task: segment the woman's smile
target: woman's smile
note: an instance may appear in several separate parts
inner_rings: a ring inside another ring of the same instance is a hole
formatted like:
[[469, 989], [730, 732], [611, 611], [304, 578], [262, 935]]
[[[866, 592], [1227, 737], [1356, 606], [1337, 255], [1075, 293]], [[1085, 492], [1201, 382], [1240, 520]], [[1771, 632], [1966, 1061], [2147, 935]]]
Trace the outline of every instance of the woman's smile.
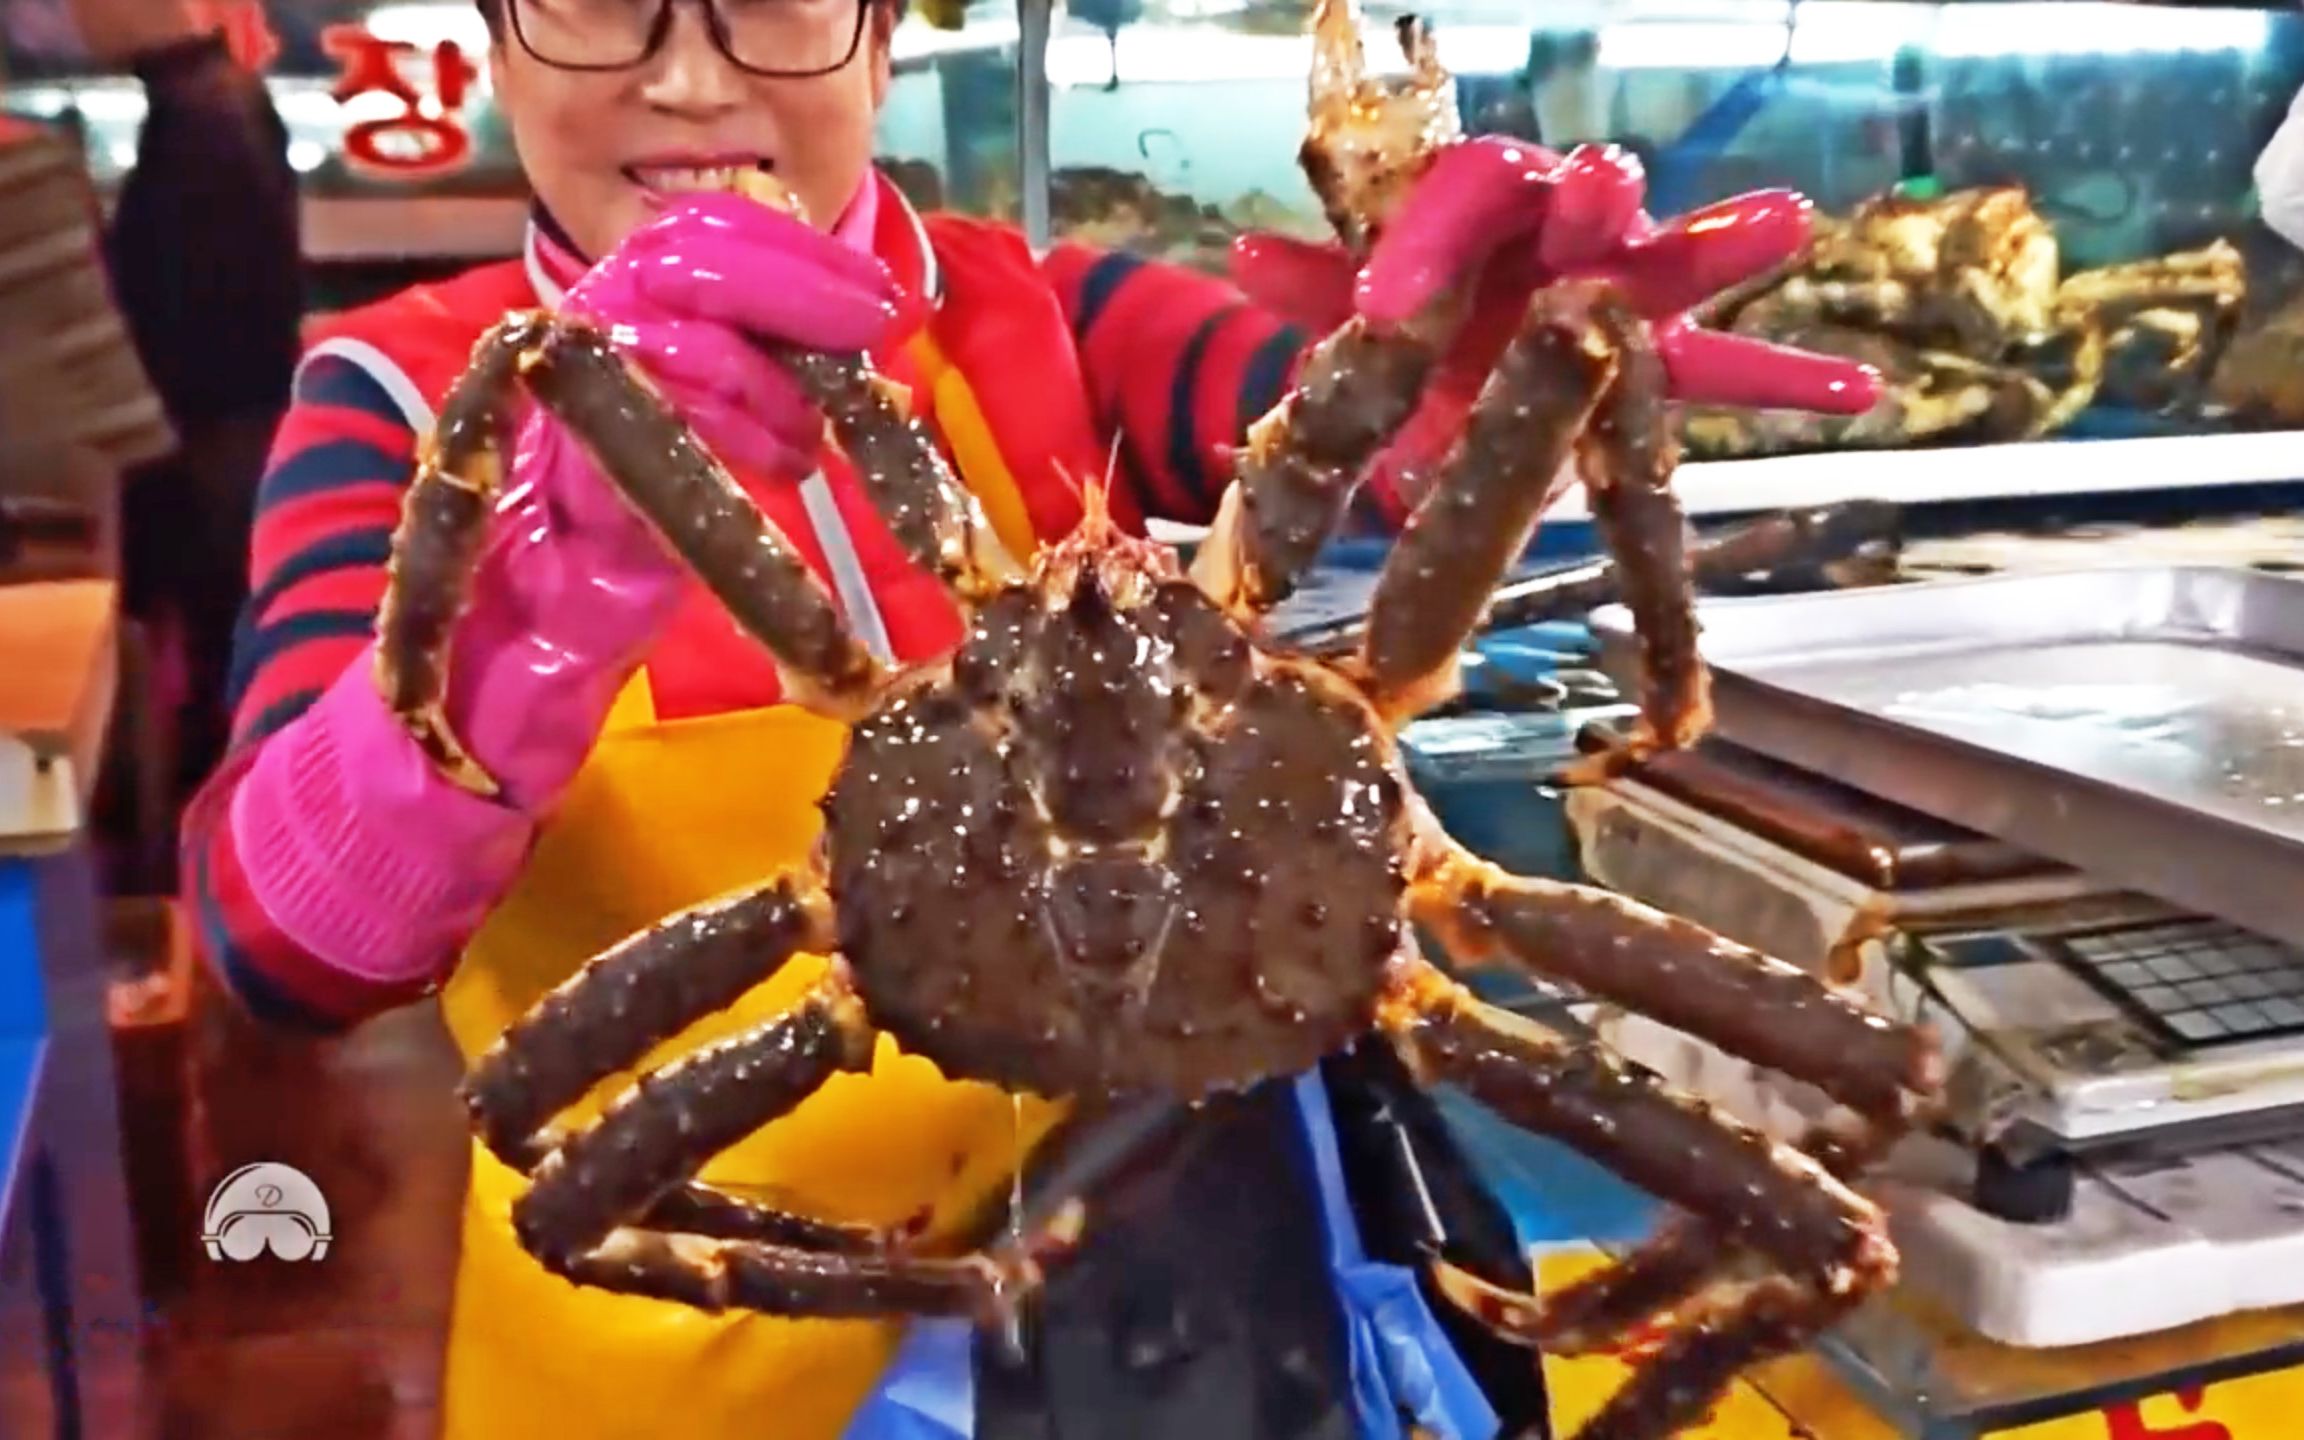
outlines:
[[707, 153], [659, 153], [620, 167], [625, 179], [640, 190], [651, 206], [661, 206], [677, 195], [700, 191], [725, 191], [733, 188], [739, 174], [752, 170], [774, 171], [774, 160], [755, 152], [724, 151]]

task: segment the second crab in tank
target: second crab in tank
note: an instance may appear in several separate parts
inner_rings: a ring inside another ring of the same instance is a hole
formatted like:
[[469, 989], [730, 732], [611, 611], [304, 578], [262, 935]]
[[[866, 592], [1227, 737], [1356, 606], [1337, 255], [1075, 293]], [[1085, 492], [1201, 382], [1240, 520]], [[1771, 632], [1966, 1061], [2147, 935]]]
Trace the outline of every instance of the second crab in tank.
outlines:
[[2173, 255], [2065, 274], [2056, 234], [2021, 188], [2001, 186], [1958, 191], [1928, 200], [1892, 194], [1871, 197], [1843, 219], [1822, 218], [1807, 253], [1778, 273], [1716, 300], [1705, 318], [1719, 328], [1863, 360], [1887, 378], [1886, 399], [1866, 416], [1847, 418], [1700, 410], [1689, 415], [1684, 432], [1691, 451], [1713, 459], [1811, 449], [2024, 440], [2055, 433], [2100, 399], [2147, 411], [2179, 410], [2196, 403], [2236, 323], [2248, 284], [2239, 252], [2224, 242]]

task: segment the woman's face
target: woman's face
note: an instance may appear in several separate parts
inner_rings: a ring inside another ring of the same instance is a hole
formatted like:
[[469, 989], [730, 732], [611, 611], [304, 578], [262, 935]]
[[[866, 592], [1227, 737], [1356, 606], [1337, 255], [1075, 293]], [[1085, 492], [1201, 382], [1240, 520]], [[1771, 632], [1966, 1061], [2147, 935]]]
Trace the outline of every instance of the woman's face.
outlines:
[[[656, 53], [640, 66], [618, 71], [574, 72], [540, 63], [506, 24], [490, 50], [495, 91], [533, 191], [588, 257], [603, 257], [681, 191], [715, 184], [714, 170], [743, 166], [769, 167], [796, 196], [816, 224], [827, 227], [838, 218], [866, 174], [872, 154], [875, 118], [890, 79], [887, 10], [870, 0], [721, 0], [730, 16], [747, 7], [774, 5], [822, 23], [836, 55], [855, 28], [858, 4], [872, 7], [854, 58], [831, 73], [801, 79], [758, 76], [733, 65], [714, 42], [701, 4], [676, 0], [670, 31]], [[529, 18], [561, 0], [511, 0]], [[597, 14], [606, 3], [646, 5], [650, 0], [586, 0], [585, 10]]]

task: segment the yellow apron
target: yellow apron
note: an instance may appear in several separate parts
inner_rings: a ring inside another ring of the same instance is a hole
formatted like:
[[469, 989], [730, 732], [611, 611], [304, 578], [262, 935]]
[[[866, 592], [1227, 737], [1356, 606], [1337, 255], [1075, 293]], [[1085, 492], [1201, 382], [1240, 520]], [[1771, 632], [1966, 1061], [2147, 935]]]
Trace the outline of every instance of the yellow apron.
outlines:
[[[475, 1143], [447, 1360], [442, 1433], [446, 1440], [664, 1440], [834, 1440], [871, 1388], [902, 1336], [901, 1322], [791, 1321], [754, 1314], [709, 1315], [676, 1305], [575, 1287], [549, 1273], [517, 1245], [507, 1217], [523, 1181]], [[474, 940], [442, 997], [447, 1022], [468, 1063], [549, 989], [602, 949], [667, 913], [802, 864], [819, 831], [817, 806], [842, 752], [845, 729], [789, 706], [658, 723], [643, 676], [627, 691], [512, 892]], [[1062, 1111], [976, 1084], [947, 1082], [929, 1061], [903, 1055], [883, 1036], [872, 1074], [836, 1076], [823, 1091], [706, 1167], [701, 1177], [812, 1215], [895, 1225], [932, 1209], [931, 1238], [944, 1239], [968, 1211], [992, 1197]], [[823, 970], [821, 957], [798, 957], [767, 985], [648, 1056], [647, 1067], [784, 1010]], [[588, 1119], [629, 1077], [614, 1077], [573, 1113]]]

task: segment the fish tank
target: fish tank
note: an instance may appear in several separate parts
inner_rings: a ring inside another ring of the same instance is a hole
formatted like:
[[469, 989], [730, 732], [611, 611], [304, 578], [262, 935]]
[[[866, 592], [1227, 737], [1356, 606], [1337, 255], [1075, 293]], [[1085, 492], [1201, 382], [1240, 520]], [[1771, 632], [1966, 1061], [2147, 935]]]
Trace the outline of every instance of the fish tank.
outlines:
[[[1645, 163], [1653, 212], [1672, 215], [1757, 186], [1792, 185], [1818, 204], [1815, 241], [1793, 265], [1719, 298], [1699, 323], [1862, 357], [1888, 377], [1886, 401], [1859, 419], [1690, 411], [1681, 422], [1686, 458], [1696, 463], [1867, 455], [1883, 465], [1950, 448], [2007, 456], [1960, 472], [1922, 461], [1924, 482], [2141, 488], [2304, 480], [2281, 433], [2304, 420], [2304, 257], [2260, 221], [2252, 168], [2304, 81], [2304, 16], [2297, 7], [1857, 0], [1435, 0], [1412, 8], [1430, 24], [1467, 130], [1515, 135], [1553, 147], [1613, 141]], [[1240, 232], [1329, 233], [1297, 162], [1311, 56], [1308, 0], [914, 0], [894, 37], [895, 80], [880, 121], [880, 163], [920, 205], [1018, 220], [1036, 239], [1115, 247], [1219, 272]], [[486, 30], [470, 0], [200, 0], [273, 87], [306, 188], [306, 245], [316, 261], [465, 264], [518, 246], [525, 200], [508, 137], [487, 93]], [[97, 74], [76, 51], [66, 0], [0, 0], [6, 108], [79, 132], [101, 184], [132, 165], [143, 97], [134, 82]], [[1858, 481], [1813, 467], [1749, 471], [1736, 496], [1754, 508], [1829, 499]], [[2065, 450], [2048, 479], [2023, 441], [2215, 438], [2217, 448]], [[1410, 7], [1369, 3], [1370, 56], [1387, 60], [1386, 26]], [[1701, 476], [1686, 491], [1694, 510], [1719, 509]]]
[[[1371, 59], [1392, 58], [1388, 23], [1412, 11], [1429, 23], [1468, 131], [1508, 134], [1556, 148], [1613, 141], [1643, 161], [1653, 213], [1672, 215], [1757, 187], [1794, 186], [1818, 206], [1813, 243], [1794, 263], [1718, 298], [1698, 323], [1865, 359], [1887, 378], [1886, 400], [1859, 419], [1692, 409], [1681, 417], [1687, 497], [1693, 512], [1747, 510], [1878, 492], [1913, 499], [2304, 481], [2304, 449], [2283, 433], [2304, 423], [2304, 256], [2261, 221], [2252, 170], [2304, 83], [2304, 17], [2296, 7], [2054, 3], [1955, 3], [1439, 0], [1407, 6], [1368, 2], [1364, 24]], [[1300, 0], [1081, 0], [1053, 20], [1038, 69], [1047, 93], [1046, 183], [1052, 234], [1221, 270], [1233, 235], [1252, 228], [1330, 234], [1297, 159], [1312, 49]]]

